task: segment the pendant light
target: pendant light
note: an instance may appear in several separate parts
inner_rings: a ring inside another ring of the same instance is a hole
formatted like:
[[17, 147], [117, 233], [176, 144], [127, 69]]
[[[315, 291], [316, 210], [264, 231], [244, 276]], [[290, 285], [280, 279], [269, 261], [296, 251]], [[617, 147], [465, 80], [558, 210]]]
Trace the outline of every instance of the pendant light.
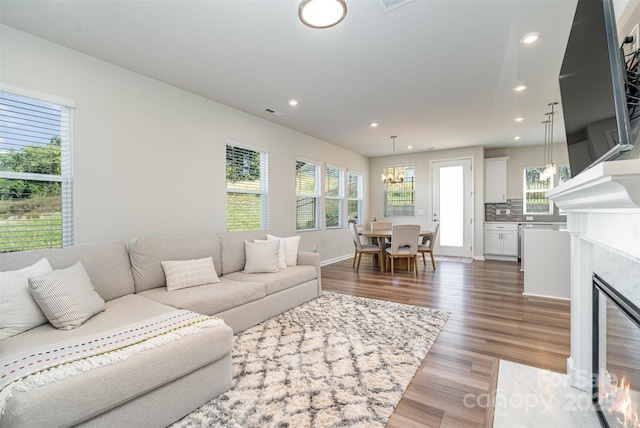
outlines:
[[544, 121], [545, 127], [544, 157], [545, 168], [540, 174], [540, 180], [545, 181], [543, 180], [551, 179], [556, 174], [557, 170], [556, 164], [553, 161], [553, 121], [554, 123], [555, 106], [559, 103], [553, 102], [547, 105], [552, 109], [547, 115], [549, 120]]
[[[386, 175], [383, 173], [381, 177], [382, 182], [386, 184], [389, 183], [391, 184], [402, 183], [404, 182], [404, 173], [401, 169], [397, 175], [396, 172], [396, 168], [394, 165], [392, 173], [391, 171]], [[393, 157], [395, 157], [395, 140], [398, 136], [391, 136], [393, 143]]]
[[299, 7], [299, 19], [306, 25], [313, 28], [326, 28], [331, 27], [341, 22], [346, 15], [347, 9], [344, 0], [303, 0]]

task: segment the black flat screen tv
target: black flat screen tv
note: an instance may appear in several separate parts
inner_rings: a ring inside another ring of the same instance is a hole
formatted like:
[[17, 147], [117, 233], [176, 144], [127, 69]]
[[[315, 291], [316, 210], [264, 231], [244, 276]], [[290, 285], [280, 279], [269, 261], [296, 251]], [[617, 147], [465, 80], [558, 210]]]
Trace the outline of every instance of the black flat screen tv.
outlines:
[[618, 38], [612, 0], [578, 0], [577, 7], [559, 77], [563, 114], [571, 173], [572, 177], [600, 162], [624, 158], [638, 142], [640, 108], [636, 108], [638, 103], [637, 54], [625, 55]]

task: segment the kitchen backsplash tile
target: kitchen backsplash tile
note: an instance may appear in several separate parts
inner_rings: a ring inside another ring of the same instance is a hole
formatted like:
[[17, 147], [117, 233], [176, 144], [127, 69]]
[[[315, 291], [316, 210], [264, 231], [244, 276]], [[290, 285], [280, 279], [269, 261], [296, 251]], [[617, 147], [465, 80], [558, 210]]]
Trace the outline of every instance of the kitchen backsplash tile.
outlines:
[[[489, 203], [485, 204], [485, 222], [541, 222], [545, 223], [552, 222], [566, 222], [566, 215], [560, 215], [557, 207], [554, 206], [554, 215], [523, 215], [523, 199], [508, 199], [506, 203]], [[533, 220], [526, 220], [526, 217], [533, 217]], [[507, 210], [509, 210], [510, 214], [507, 214]]]

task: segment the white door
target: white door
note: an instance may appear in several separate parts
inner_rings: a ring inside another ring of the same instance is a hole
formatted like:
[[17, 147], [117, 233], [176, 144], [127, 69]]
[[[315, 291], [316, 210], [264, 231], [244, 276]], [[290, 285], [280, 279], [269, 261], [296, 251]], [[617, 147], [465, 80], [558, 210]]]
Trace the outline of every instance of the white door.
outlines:
[[473, 226], [472, 222], [473, 196], [471, 174], [471, 159], [461, 159], [446, 161], [436, 161], [432, 163], [432, 184], [433, 206], [432, 214], [434, 222], [439, 222], [440, 226], [434, 251], [435, 255], [466, 257], [472, 257], [472, 246]]

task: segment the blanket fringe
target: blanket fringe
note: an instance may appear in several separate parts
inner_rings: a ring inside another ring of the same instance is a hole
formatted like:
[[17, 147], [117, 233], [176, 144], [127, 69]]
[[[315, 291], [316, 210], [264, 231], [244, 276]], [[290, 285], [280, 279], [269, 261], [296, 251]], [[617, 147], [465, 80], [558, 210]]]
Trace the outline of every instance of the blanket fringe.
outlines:
[[191, 335], [200, 332], [203, 328], [218, 325], [224, 322], [219, 319], [210, 319], [174, 330], [119, 349], [88, 357], [49, 368], [16, 380], [0, 390], [0, 415], [4, 414], [7, 402], [12, 395], [14, 391], [26, 392], [40, 386], [46, 385], [98, 368], [126, 360], [132, 356]]

